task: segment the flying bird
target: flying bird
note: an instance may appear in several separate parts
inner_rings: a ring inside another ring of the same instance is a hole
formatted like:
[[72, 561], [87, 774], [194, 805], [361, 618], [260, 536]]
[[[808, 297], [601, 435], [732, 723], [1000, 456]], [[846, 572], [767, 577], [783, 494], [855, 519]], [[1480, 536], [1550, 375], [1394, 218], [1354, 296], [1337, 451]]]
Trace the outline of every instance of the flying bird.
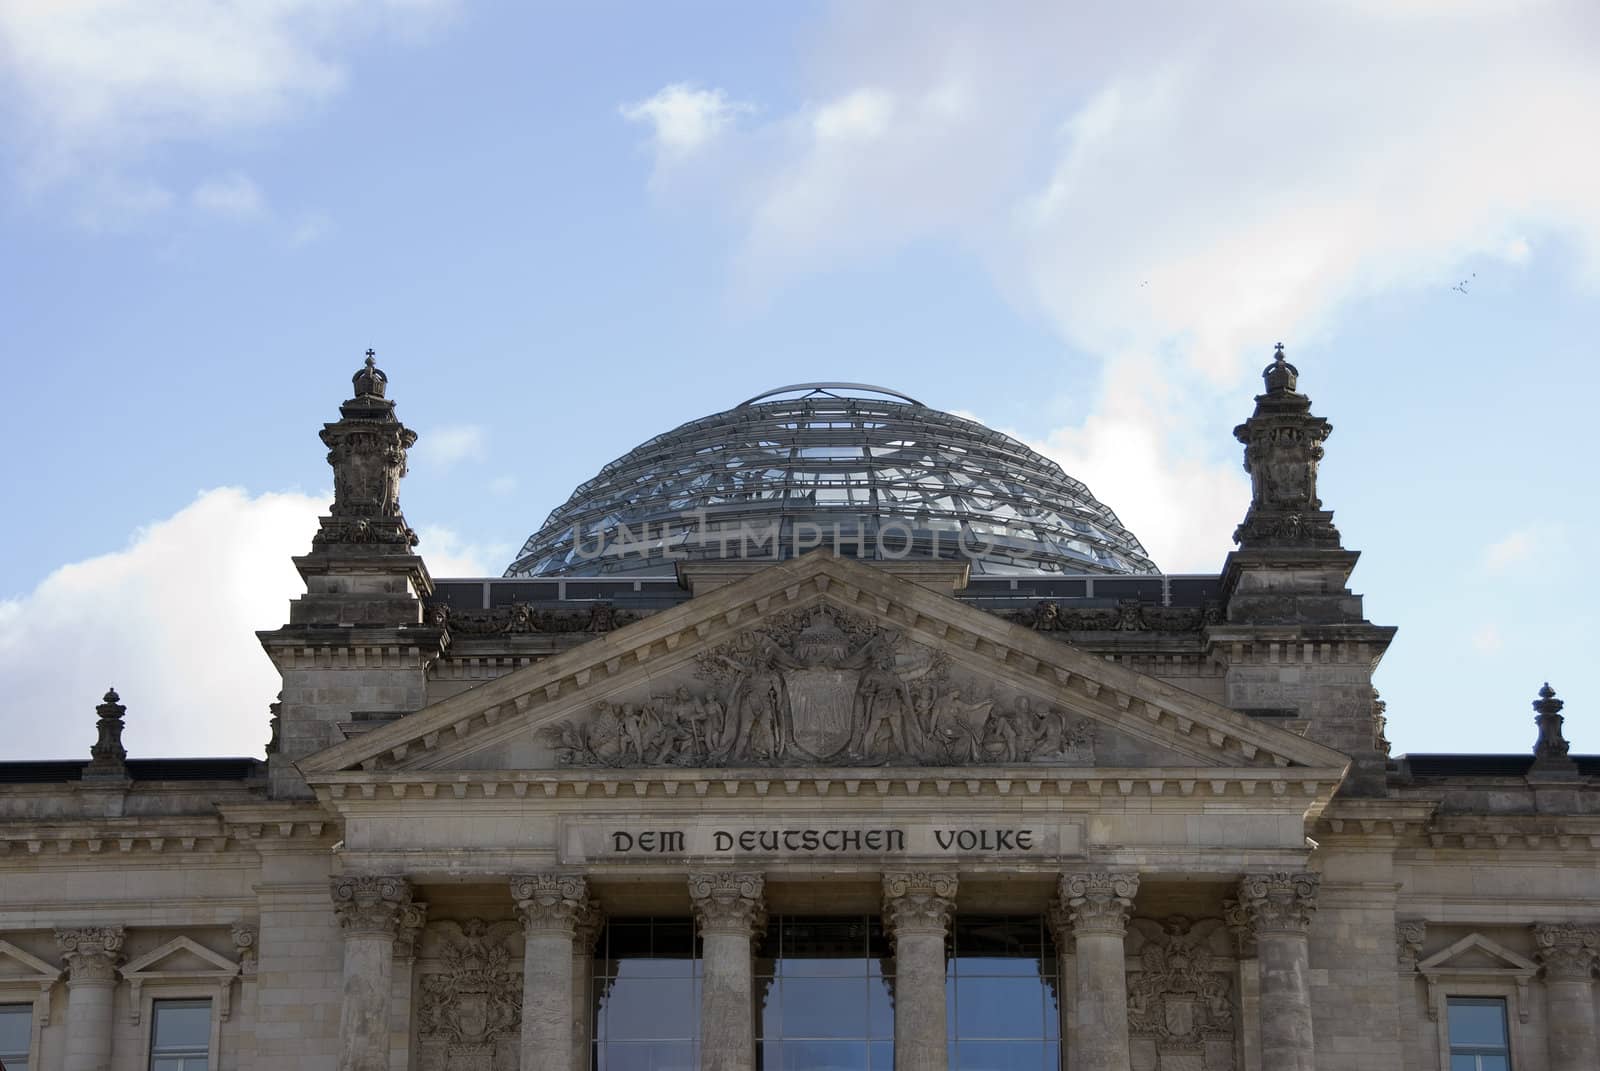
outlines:
[[1457, 292], [1464, 294], [1468, 293], [1468, 287], [1471, 280], [1475, 279], [1476, 273], [1474, 272], [1467, 278], [1462, 280], [1453, 286], [1451, 289]]

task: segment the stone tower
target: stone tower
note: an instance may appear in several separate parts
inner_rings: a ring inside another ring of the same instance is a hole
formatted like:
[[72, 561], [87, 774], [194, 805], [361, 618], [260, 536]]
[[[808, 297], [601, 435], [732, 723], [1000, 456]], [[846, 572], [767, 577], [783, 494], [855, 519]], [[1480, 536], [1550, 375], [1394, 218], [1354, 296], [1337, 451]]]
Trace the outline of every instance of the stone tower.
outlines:
[[433, 589], [424, 561], [413, 551], [418, 539], [400, 511], [399, 487], [416, 434], [401, 423], [387, 394], [387, 379], [368, 350], [364, 366], [353, 376], [353, 396], [340, 406], [340, 420], [324, 425], [321, 435], [334, 476], [334, 500], [327, 516], [322, 517], [309, 554], [293, 559], [307, 592], [291, 604], [287, 626], [257, 635], [284, 678], [278, 729], [269, 763], [273, 794], [280, 797], [309, 794], [293, 765], [297, 759], [424, 705], [426, 668], [439, 655], [441, 633], [423, 626], [422, 601]]
[[1256, 716], [1284, 718], [1312, 739], [1343, 751], [1355, 760], [1343, 791], [1356, 795], [1383, 794], [1387, 752], [1371, 676], [1396, 631], [1365, 620], [1361, 597], [1347, 587], [1360, 553], [1346, 549], [1318, 494], [1318, 469], [1332, 424], [1311, 413], [1311, 398], [1298, 391], [1298, 369], [1287, 361], [1280, 343], [1272, 363], [1263, 370], [1264, 392], [1256, 397], [1254, 414], [1233, 433], [1245, 448], [1244, 466], [1253, 483], [1251, 505], [1233, 537], [1240, 546], [1226, 558], [1220, 582], [1225, 621], [1208, 632], [1211, 656], [1225, 666], [1227, 704]]

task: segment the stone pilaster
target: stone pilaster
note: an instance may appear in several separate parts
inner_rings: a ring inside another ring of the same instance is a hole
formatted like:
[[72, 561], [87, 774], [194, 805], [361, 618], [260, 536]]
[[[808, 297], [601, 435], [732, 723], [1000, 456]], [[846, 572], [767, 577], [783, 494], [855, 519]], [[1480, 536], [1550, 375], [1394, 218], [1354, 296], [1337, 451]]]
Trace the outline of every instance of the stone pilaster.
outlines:
[[65, 1071], [109, 1071], [111, 1064], [114, 992], [118, 979], [117, 970], [125, 935], [121, 925], [57, 930], [55, 936], [67, 968], [68, 1005], [66, 1019], [66, 1038]]
[[1260, 967], [1255, 937], [1250, 927], [1249, 914], [1240, 901], [1230, 898], [1223, 901], [1225, 923], [1229, 930], [1237, 960], [1240, 1024], [1238, 1033], [1241, 1071], [1262, 1071], [1259, 1023], [1260, 1013]]
[[411, 903], [410, 883], [398, 876], [341, 876], [330, 881], [330, 894], [344, 937], [344, 954], [338, 1071], [388, 1071], [389, 1064], [392, 969], [395, 939], [403, 914]]
[[604, 926], [605, 915], [598, 905], [591, 901], [575, 921], [572, 955], [572, 989], [574, 1002], [572, 1071], [590, 1071], [592, 1064], [591, 1053], [596, 1003], [594, 992], [594, 951], [596, 942]]
[[1596, 966], [1600, 964], [1600, 927], [1564, 923], [1535, 925], [1533, 929], [1545, 984], [1549, 1071], [1589, 1071], [1600, 1066], [1600, 1044], [1597, 1040], [1592, 977]]
[[756, 872], [715, 871], [689, 874], [688, 887], [702, 942], [701, 1068], [705, 1071], [751, 1071], [755, 1066], [754, 1017], [755, 999], [751, 940], [766, 927], [763, 875]]
[[1058, 908], [1065, 912], [1073, 936], [1076, 964], [1073, 1023], [1075, 1068], [1084, 1071], [1129, 1071], [1131, 1064], [1127, 1012], [1127, 993], [1124, 936], [1140, 881], [1136, 874], [1102, 871], [1062, 874], [1058, 884]]
[[1401, 1026], [1400, 1033], [1401, 1050], [1407, 1067], [1420, 1066], [1424, 1058], [1419, 1027], [1428, 1018], [1420, 996], [1417, 963], [1421, 957], [1426, 936], [1426, 921], [1418, 919], [1401, 919], [1396, 924], [1397, 1008]]
[[416, 952], [427, 918], [428, 903], [412, 899], [400, 912], [393, 948], [393, 963], [390, 1055], [389, 1071], [408, 1071], [410, 1065]]
[[954, 913], [958, 878], [949, 872], [908, 871], [883, 874], [883, 924], [894, 940], [895, 973], [895, 1071], [944, 1071], [948, 1067], [945, 974], [946, 939]]
[[1076, 956], [1070, 910], [1059, 901], [1053, 901], [1047, 909], [1046, 920], [1056, 951], [1056, 976], [1049, 984], [1056, 999], [1058, 1010], [1058, 1027], [1065, 1067], [1077, 1067], [1074, 1018], [1075, 1014]]
[[551, 872], [511, 878], [510, 887], [525, 934], [524, 977], [521, 1030], [521, 1064], [522, 1068], [556, 1069], [568, 1066], [572, 1058], [575, 1010], [572, 964], [578, 929], [591, 909], [586, 878], [572, 873]]
[[1279, 872], [1244, 876], [1239, 887], [1239, 902], [1247, 913], [1250, 929], [1255, 938], [1260, 968], [1261, 1048], [1263, 1067], [1276, 1071], [1315, 1071], [1315, 1052], [1311, 1009], [1308, 934], [1321, 876], [1308, 872]]

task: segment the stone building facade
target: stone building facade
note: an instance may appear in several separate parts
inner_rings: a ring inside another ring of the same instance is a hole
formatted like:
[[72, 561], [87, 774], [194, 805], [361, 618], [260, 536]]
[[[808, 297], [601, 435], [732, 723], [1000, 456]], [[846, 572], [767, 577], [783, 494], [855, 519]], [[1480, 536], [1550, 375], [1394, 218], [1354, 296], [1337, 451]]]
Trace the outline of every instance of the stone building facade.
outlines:
[[[1219, 573], [1185, 578], [1152, 572], [1108, 511], [1068, 503], [1057, 512], [1095, 539], [1085, 569], [987, 570], [981, 560], [820, 548], [807, 554], [681, 556], [668, 572], [594, 569], [458, 581], [432, 579], [398, 501], [410, 433], [371, 357], [323, 438], [335, 475], [335, 502], [299, 567], [307, 591], [260, 641], [283, 678], [266, 759], [129, 759], [122, 745], [123, 699], [105, 695], [89, 761], [0, 762], [0, 1060], [46, 1071], [156, 1068], [537, 1071], [1069, 1068], [1073, 1071], [1591, 1071], [1600, 1066], [1594, 974], [1600, 947], [1600, 759], [1569, 755], [1558, 697], [1540, 690], [1528, 755], [1389, 755], [1373, 673], [1394, 632], [1366, 620], [1348, 581], [1355, 564], [1317, 495], [1317, 466], [1328, 434], [1280, 349], [1239, 437], [1254, 496]], [[974, 425], [962, 427], [988, 450], [1023, 449]], [[937, 431], [943, 414], [899, 408]], [[801, 397], [850, 394], [808, 384]]]

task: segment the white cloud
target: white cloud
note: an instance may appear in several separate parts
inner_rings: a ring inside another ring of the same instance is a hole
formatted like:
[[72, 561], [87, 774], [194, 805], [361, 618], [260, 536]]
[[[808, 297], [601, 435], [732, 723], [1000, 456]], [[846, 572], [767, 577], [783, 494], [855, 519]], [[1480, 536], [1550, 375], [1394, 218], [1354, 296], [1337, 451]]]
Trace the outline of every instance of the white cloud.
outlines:
[[265, 198], [256, 183], [247, 176], [237, 173], [205, 181], [197, 186], [191, 195], [191, 202], [195, 208], [209, 215], [241, 220], [261, 216], [265, 210]]
[[674, 83], [666, 86], [649, 98], [621, 106], [618, 111], [627, 121], [650, 124], [658, 162], [668, 163], [685, 158], [710, 143], [732, 124], [737, 114], [749, 110], [749, 106], [729, 99], [722, 89], [700, 89], [690, 83]]
[[1504, 648], [1504, 641], [1502, 635], [1493, 623], [1483, 624], [1473, 635], [1471, 641], [1473, 648], [1481, 654], [1495, 654]]
[[418, 436], [418, 443], [412, 454], [413, 458], [443, 469], [468, 459], [481, 460], [486, 456], [487, 436], [486, 429], [478, 425], [454, 425], [434, 428], [426, 431]]
[[442, 526], [425, 526], [418, 529], [419, 542], [418, 551], [424, 559], [433, 578], [498, 576], [504, 568], [493, 563], [511, 560], [510, 549], [498, 545], [470, 543], [453, 530]]
[[1537, 548], [1539, 534], [1527, 528], [1513, 532], [1486, 547], [1483, 556], [1483, 567], [1491, 572], [1501, 572], [1513, 566], [1520, 565], [1531, 557]]
[[302, 217], [292, 226], [288, 234], [288, 244], [293, 248], [300, 248], [317, 242], [329, 232], [331, 225], [327, 217], [319, 213], [313, 213]]
[[6, 680], [7, 700], [0, 715], [9, 757], [86, 758], [95, 736], [93, 708], [109, 685], [118, 688], [128, 709], [125, 743], [134, 757], [192, 754], [260, 755], [268, 734], [268, 705], [279, 688], [278, 675], [255, 639], [254, 630], [276, 628], [287, 620], [288, 602], [305, 590], [289, 558], [306, 552], [327, 498], [292, 494], [250, 496], [235, 487], [207, 491], [174, 515], [137, 531], [127, 548], [58, 568], [28, 594], [0, 603], [0, 679]]
[[[741, 228], [737, 278], [756, 291], [777, 291], [790, 276], [931, 237], [963, 244], [984, 261], [1006, 295], [1046, 315], [1064, 342], [1109, 361], [1106, 384], [1126, 379], [1116, 362], [1155, 361], [1155, 373], [1126, 384], [1135, 399], [1108, 388], [1085, 421], [1049, 436], [1072, 472], [1092, 482], [1169, 569], [1202, 557], [1212, 569], [1242, 508], [1237, 457], [1213, 454], [1216, 426], [1238, 418], [1238, 393], [1280, 337], [1294, 346], [1324, 335], [1348, 302], [1393, 289], [1448, 290], [1478, 257], [1519, 265], [1550, 232], [1577, 249], [1588, 282], [1600, 277], [1600, 140], [1580, 135], [1600, 112], [1600, 24], [1586, 1], [1234, 6], [1087, 6], [1040, 2], [1009, 4], [1004, 20], [979, 7], [937, 7], [910, 21], [893, 5], [839, 5], [810, 62], [809, 103], [741, 131], [703, 204], [723, 206]], [[1227, 409], [1149, 400], [1153, 385], [1180, 381], [1228, 392]], [[1230, 504], [1227, 525], [1218, 517], [1192, 532], [1191, 507], [1214, 493]], [[1139, 434], [1139, 421], [1183, 415], [1177, 426]], [[1153, 489], [1179, 471], [1188, 478], [1158, 494]]]

